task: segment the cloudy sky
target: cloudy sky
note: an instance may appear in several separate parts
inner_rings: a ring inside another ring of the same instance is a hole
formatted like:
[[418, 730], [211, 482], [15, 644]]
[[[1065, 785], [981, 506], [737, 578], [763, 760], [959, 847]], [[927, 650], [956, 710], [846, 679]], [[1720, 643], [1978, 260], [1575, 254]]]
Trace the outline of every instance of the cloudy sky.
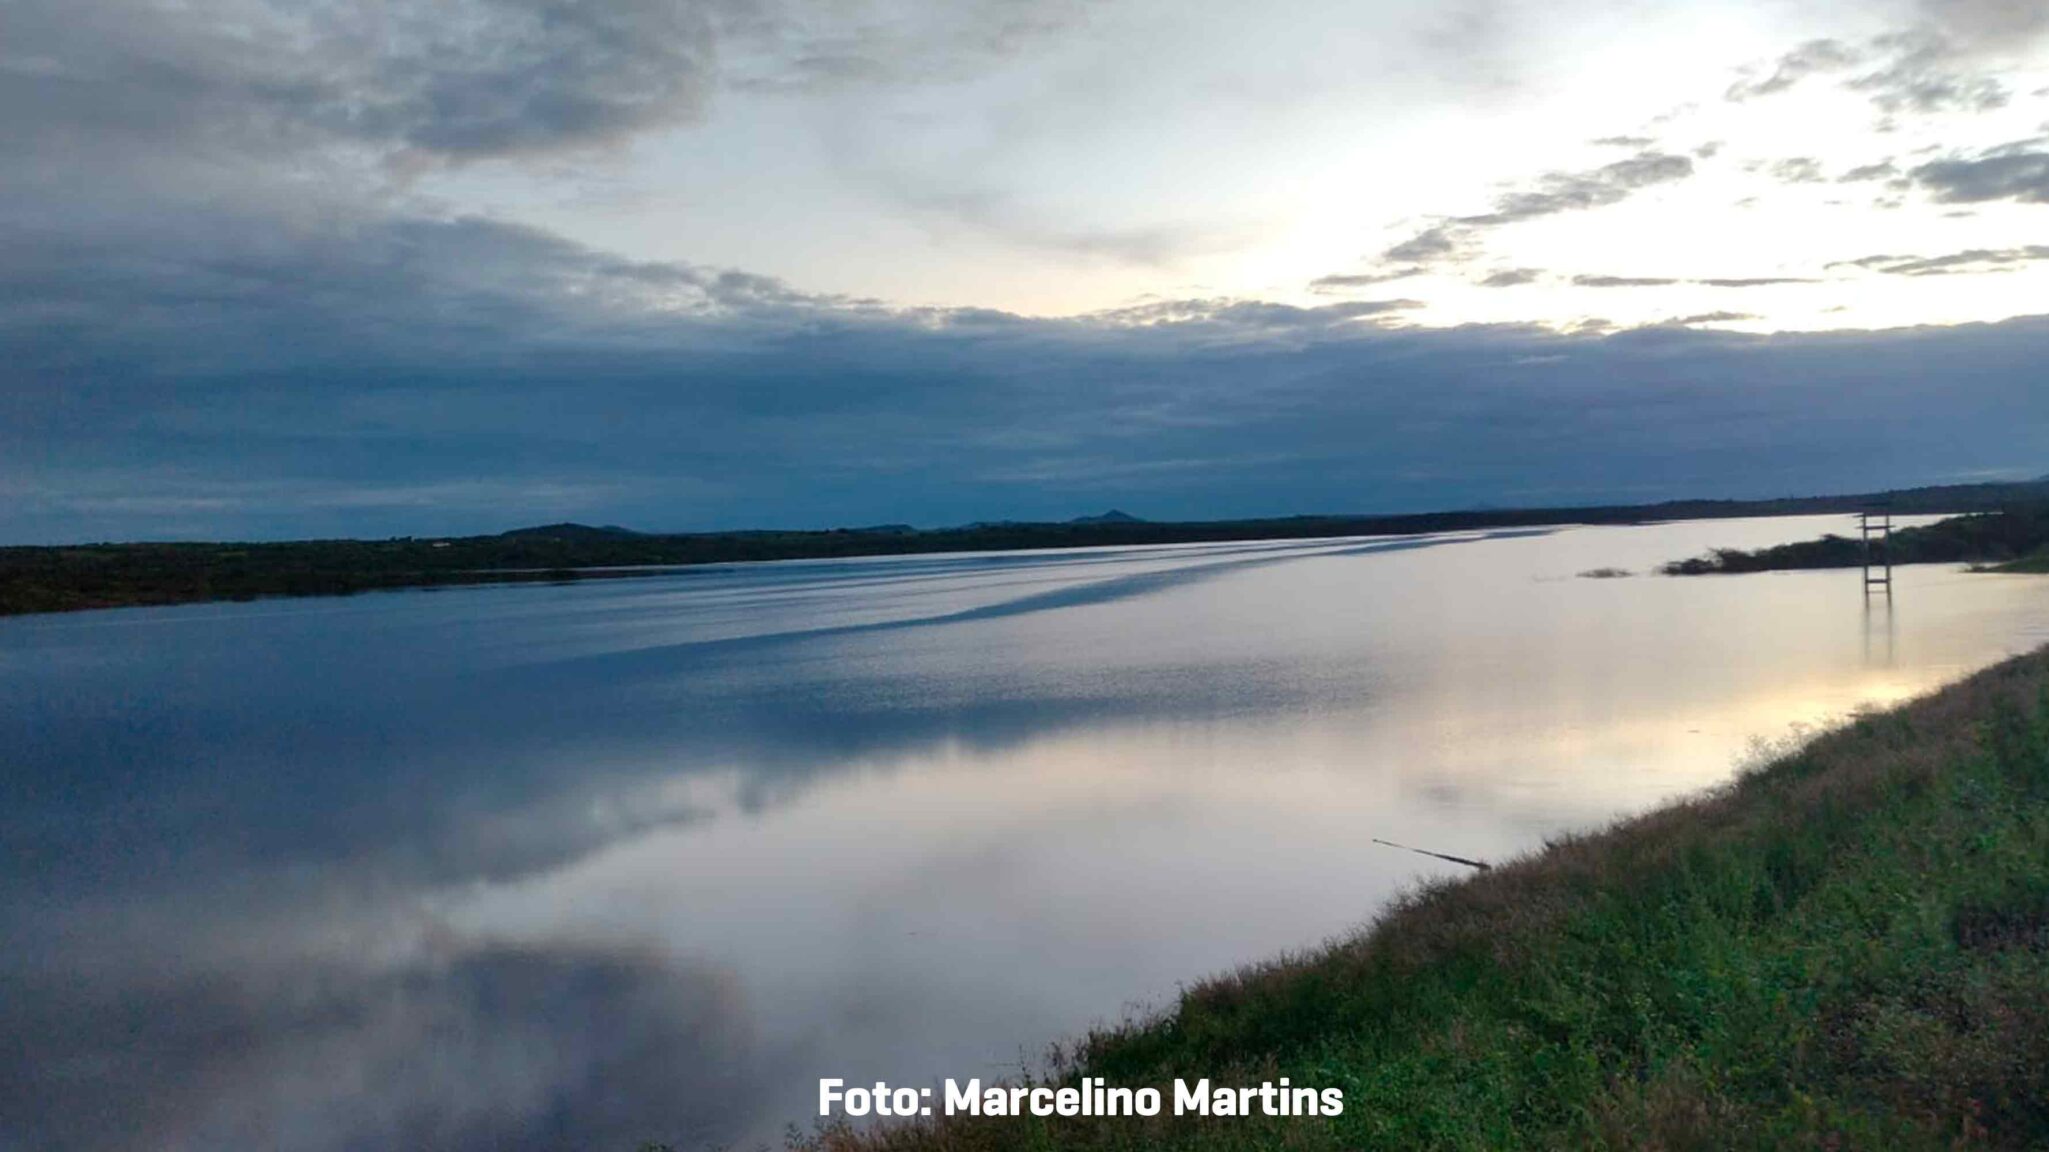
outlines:
[[1794, 493], [2040, 475], [2049, 465], [2049, 10], [2034, 1], [1305, 0], [1262, 7], [1197, 0], [205, 0], [0, 0], [0, 541], [468, 532], [571, 517], [669, 530], [1073, 516], [1113, 505], [1160, 518]]

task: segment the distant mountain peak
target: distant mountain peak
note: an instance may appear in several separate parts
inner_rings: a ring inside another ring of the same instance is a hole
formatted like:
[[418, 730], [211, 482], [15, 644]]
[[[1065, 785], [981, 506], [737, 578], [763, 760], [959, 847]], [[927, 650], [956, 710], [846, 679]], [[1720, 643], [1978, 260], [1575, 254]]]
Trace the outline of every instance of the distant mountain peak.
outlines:
[[568, 540], [630, 537], [642, 535], [637, 531], [614, 525], [593, 526], [573, 522], [562, 522], [550, 524], [518, 528], [501, 533], [502, 538], [539, 538]]
[[1113, 508], [1097, 515], [1077, 517], [1068, 522], [1072, 524], [1129, 524], [1146, 523], [1143, 519], [1129, 514], [1121, 510]]

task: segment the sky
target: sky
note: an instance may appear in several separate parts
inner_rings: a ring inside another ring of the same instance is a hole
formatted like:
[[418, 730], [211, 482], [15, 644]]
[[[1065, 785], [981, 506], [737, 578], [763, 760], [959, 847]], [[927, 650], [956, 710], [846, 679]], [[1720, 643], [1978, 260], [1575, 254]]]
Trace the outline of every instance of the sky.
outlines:
[[1266, 7], [1199, 0], [295, 0], [0, 0], [0, 542], [456, 534], [573, 518], [662, 531], [1060, 518], [1116, 508], [1164, 519], [1801, 494], [2039, 476], [2049, 463], [2049, 9], [2033, 1], [1304, 0]]

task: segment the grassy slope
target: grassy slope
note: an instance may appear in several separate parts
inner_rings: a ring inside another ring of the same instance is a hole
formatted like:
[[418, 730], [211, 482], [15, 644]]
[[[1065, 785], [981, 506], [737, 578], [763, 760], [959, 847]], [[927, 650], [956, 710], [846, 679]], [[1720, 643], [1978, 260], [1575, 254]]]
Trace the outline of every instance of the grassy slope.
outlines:
[[2049, 1148], [2049, 650], [2010, 661], [1930, 697], [1825, 736], [1719, 790], [1409, 899], [1356, 939], [1194, 987], [1168, 1017], [1090, 1036], [1065, 1066], [1119, 1084], [1160, 1083], [1177, 1076], [1254, 1084], [1274, 1076], [1346, 1090], [1343, 1117], [1322, 1120], [981, 1120], [816, 1136], [809, 1143], [824, 1149], [1213, 1148]]

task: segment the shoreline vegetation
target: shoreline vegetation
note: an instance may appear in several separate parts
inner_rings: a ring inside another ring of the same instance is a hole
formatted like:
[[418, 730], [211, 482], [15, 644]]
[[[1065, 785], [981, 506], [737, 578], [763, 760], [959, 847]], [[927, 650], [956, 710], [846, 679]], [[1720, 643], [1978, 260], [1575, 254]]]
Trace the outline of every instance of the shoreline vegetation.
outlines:
[[629, 578], [661, 570], [715, 563], [1252, 540], [1385, 535], [1484, 529], [1852, 512], [1881, 501], [1898, 513], [1961, 513], [1996, 510], [2027, 501], [2049, 502], [2049, 479], [2035, 481], [1922, 488], [1875, 494], [1742, 501], [1692, 500], [1656, 504], [1461, 511], [1377, 516], [1312, 516], [1224, 521], [1150, 522], [1116, 513], [1059, 523], [1003, 522], [934, 529], [889, 525], [829, 530], [651, 534], [613, 527], [557, 524], [485, 536], [269, 542], [110, 543], [0, 547], [0, 615], [296, 596], [344, 595], [375, 590]]
[[[1969, 563], [1985, 571], [2049, 572], [2049, 502], [1953, 517], [1932, 524], [1895, 529], [1888, 543], [1873, 542], [1873, 562], [1881, 562], [1888, 556], [1894, 566], [1925, 563]], [[1704, 556], [1670, 562], [1660, 569], [1666, 575], [1740, 574], [1753, 572], [1860, 567], [1866, 560], [1862, 540], [1831, 533], [1816, 540], [1796, 542], [1758, 550], [1716, 549]]]
[[1863, 715], [1710, 791], [1405, 897], [1357, 936], [1196, 984], [1164, 1015], [1095, 1031], [1052, 1060], [1051, 1084], [1171, 1085], [1176, 1078], [1232, 1085], [1278, 1080], [1344, 1092], [1338, 1117], [944, 1118], [863, 1129], [832, 1125], [791, 1139], [804, 1152], [972, 1152], [1009, 1149], [1988, 1148], [2049, 1148], [2049, 649], [2041, 649], [1888, 711]]

